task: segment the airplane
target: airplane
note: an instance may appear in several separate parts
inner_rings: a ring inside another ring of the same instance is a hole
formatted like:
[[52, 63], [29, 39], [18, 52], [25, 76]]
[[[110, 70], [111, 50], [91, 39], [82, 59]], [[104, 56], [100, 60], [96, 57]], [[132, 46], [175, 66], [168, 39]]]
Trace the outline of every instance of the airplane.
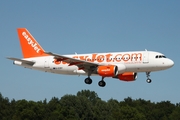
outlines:
[[97, 83], [101, 87], [105, 87], [106, 83], [103, 78], [110, 77], [124, 81], [128, 82], [137, 80], [137, 72], [145, 72], [147, 78], [146, 82], [151, 84], [150, 73], [154, 71], [158, 71], [167, 69], [173, 66], [174, 62], [170, 59], [165, 57], [162, 53], [151, 51], [146, 51], [148, 50], [142, 51], [120, 52], [93, 53], [89, 54], [78, 54], [76, 53], [72, 55], [62, 55], [50, 52], [46, 52], [35, 39], [26, 28], [18, 28], [17, 31], [22, 51], [23, 57], [22, 59], [10, 57], [7, 57], [8, 59], [13, 60], [13, 64], [27, 68], [48, 72], [52, 73], [70, 75], [85, 75], [88, 77], [83, 81], [87, 84], [91, 84], [92, 82], [91, 76], [101, 76], [101, 80]]

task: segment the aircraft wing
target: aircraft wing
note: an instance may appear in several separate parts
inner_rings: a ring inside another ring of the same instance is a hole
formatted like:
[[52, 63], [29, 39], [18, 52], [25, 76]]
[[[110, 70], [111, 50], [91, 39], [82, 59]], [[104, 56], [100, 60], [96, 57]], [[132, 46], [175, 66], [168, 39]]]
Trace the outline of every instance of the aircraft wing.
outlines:
[[35, 62], [21, 59], [17, 58], [8, 57], [6, 58], [14, 61], [19, 61], [25, 64], [32, 65], [34, 65]]
[[59, 61], [63, 61], [70, 64], [69, 65], [69, 66], [74, 65], [78, 66], [80, 70], [81, 69], [87, 70], [94, 67], [96, 67], [99, 65], [96, 63], [94, 63], [82, 60], [69, 57], [63, 55], [59, 55], [54, 53], [49, 52], [45, 52], [45, 53], [50, 55], [55, 57], [53, 58], [56, 59]]

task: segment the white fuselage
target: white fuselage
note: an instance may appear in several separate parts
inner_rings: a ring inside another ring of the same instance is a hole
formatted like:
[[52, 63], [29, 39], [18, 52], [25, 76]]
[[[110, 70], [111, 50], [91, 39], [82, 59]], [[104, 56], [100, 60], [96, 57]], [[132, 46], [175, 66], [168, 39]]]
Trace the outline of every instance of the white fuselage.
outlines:
[[105, 77], [110, 77], [124, 81], [135, 81], [137, 77], [137, 72], [146, 72], [147, 79], [146, 81], [151, 84], [151, 79], [149, 78], [150, 72], [168, 69], [174, 65], [173, 61], [165, 57], [162, 53], [150, 51], [145, 50], [145, 51], [120, 52], [97, 53], [87, 54], [62, 55], [57, 54], [50, 52], [46, 52], [35, 39], [26, 28], [18, 28], [17, 30], [22, 52], [23, 59], [16, 58], [12, 57], [8, 57], [8, 59], [13, 60], [15, 65], [17, 65], [32, 69], [53, 73], [59, 74], [72, 75], [86, 75], [87, 77], [84, 81], [87, 85], [92, 83], [91, 75], [97, 75], [101, 76], [101, 80], [97, 83], [101, 87], [103, 87], [107, 84], [104, 80]]
[[[122, 52], [102, 53], [84, 54], [64, 55], [65, 56], [70, 57], [90, 62], [96, 63], [99, 65], [116, 65], [118, 68], [118, 74], [120, 74], [126, 72], [147, 72], [163, 70], [169, 68], [173, 66], [173, 61], [168, 58], [165, 57], [162, 53], [149, 51], [135, 51], [131, 52]], [[40, 57], [35, 57], [23, 59], [25, 60], [32, 61], [36, 63], [32, 66], [27, 64], [23, 64], [23, 63], [18, 61], [14, 61], [14, 64], [34, 69], [58, 74], [77, 75], [87, 75], [87, 74], [83, 69], [79, 69], [76, 65], [70, 65], [62, 61], [56, 62], [55, 61], [54, 56], [44, 56]], [[93, 74], [91, 75], [95, 75], [97, 74]]]

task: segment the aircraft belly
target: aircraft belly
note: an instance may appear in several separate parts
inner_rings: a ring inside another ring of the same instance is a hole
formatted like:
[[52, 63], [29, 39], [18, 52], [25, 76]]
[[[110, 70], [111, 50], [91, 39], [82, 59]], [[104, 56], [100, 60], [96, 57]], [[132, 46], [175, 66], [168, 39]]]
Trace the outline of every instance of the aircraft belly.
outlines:
[[156, 71], [163, 70], [161, 68], [152, 63], [148, 63], [146, 64], [126, 64], [126, 71], [140, 72], [152, 71]]
[[73, 66], [63, 65], [51, 65], [50, 69], [52, 73], [63, 74], [72, 75], [76, 75], [73, 71], [76, 69], [78, 69], [77, 66]]
[[146, 64], [126, 64], [126, 71], [139, 72], [151, 71], [152, 69], [152, 67], [150, 65]]

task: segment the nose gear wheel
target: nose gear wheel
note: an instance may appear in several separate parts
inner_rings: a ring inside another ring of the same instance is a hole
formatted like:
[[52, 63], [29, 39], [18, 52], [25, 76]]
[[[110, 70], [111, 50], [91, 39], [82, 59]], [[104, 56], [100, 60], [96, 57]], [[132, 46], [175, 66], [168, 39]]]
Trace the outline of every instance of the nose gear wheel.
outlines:
[[147, 80], [146, 81], [147, 83], [151, 83], [153, 81], [149, 78], [150, 76], [150, 72], [146, 72]]

